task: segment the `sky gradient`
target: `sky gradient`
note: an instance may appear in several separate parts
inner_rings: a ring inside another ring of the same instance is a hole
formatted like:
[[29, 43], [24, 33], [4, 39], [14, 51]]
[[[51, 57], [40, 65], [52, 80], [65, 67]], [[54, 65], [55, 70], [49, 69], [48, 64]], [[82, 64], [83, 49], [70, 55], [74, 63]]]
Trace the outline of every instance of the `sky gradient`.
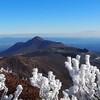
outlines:
[[37, 35], [42, 36], [65, 37], [65, 36], [68, 37], [100, 37], [100, 0], [0, 0], [0, 36], [18, 36], [16, 37], [25, 36]]

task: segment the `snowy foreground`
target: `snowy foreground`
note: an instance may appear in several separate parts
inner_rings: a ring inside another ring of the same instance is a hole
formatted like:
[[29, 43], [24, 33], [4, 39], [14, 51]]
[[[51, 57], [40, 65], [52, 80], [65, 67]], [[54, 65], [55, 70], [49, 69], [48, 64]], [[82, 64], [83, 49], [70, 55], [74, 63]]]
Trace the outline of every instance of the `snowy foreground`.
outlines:
[[[67, 57], [67, 61], [65, 63], [65, 67], [68, 69], [73, 82], [73, 86], [72, 86], [68, 89], [64, 89], [66, 90], [62, 91], [63, 93], [63, 98], [61, 98], [59, 99], [58, 95], [61, 88], [62, 84], [59, 79], [55, 79], [55, 74], [54, 76], [52, 71], [49, 71], [48, 73], [48, 77], [43, 76], [42, 73], [39, 73], [37, 68], [34, 68], [32, 74], [33, 75], [30, 79], [30, 81], [31, 85], [36, 87], [40, 88], [40, 92], [39, 94], [42, 100], [100, 100], [100, 73], [99, 68], [98, 70], [96, 66], [92, 66], [90, 63], [90, 56], [88, 55], [86, 55], [85, 60], [86, 61], [85, 64], [81, 64], [80, 66], [80, 56], [78, 55], [77, 54], [76, 58]], [[19, 84], [16, 89], [15, 93], [13, 94], [7, 95], [8, 89], [5, 85], [5, 81], [6, 79], [4, 74], [0, 74], [0, 91], [3, 90], [4, 90], [3, 94], [2, 95], [1, 100], [18, 100], [18, 98], [21, 93], [23, 89], [23, 86]]]

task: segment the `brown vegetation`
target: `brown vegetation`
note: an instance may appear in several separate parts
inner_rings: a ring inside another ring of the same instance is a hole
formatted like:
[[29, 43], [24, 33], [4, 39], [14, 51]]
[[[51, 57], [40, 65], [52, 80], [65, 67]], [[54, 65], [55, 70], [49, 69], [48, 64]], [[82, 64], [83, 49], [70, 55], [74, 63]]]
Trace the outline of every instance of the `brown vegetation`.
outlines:
[[[39, 89], [36, 87], [31, 86], [29, 82], [25, 80], [19, 79], [17, 76], [10, 73], [4, 73], [6, 77], [6, 86], [8, 87], [9, 91], [8, 90], [8, 95], [11, 94], [12, 94], [16, 91], [16, 87], [20, 84], [22, 85], [23, 89], [23, 90], [20, 96], [19, 95], [19, 99], [28, 100], [41, 100], [39, 97]], [[1, 92], [0, 94], [2, 94]]]

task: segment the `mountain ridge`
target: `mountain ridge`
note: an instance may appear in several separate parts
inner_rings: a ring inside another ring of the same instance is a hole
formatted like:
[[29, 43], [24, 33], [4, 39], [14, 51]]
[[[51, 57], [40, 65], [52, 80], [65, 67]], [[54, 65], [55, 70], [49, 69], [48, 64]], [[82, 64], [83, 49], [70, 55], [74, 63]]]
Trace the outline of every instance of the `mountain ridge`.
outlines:
[[0, 53], [0, 56], [10, 56], [20, 54], [24, 54], [31, 53], [37, 51], [41, 51], [41, 50], [53, 52], [68, 52], [66, 51], [70, 52], [68, 51], [84, 52], [89, 52], [87, 51], [89, 50], [85, 49], [86, 50], [72, 47], [69, 47], [60, 42], [51, 41], [49, 40], [45, 40], [42, 38], [38, 36], [35, 37], [25, 42], [20, 42], [16, 43], [12, 46], [6, 50]]

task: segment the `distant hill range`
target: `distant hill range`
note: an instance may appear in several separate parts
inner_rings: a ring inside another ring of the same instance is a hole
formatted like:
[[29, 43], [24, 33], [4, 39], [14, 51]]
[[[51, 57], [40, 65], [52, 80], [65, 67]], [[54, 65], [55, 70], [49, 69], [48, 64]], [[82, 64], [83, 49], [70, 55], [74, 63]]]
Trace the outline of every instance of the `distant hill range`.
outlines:
[[18, 53], [18, 55], [30, 53], [38, 51], [46, 51], [60, 53], [66, 54], [69, 53], [69, 54], [72, 53], [77, 53], [88, 52], [88, 50], [86, 49], [82, 49], [71, 47], [69, 47], [60, 42], [56, 42], [47, 40], [45, 40], [42, 38], [37, 36], [33, 38], [34, 39], [29, 40], [26, 42], [19, 42], [15, 44], [11, 47], [4, 51], [0, 53], [0, 56], [6, 56], [17, 55]]

